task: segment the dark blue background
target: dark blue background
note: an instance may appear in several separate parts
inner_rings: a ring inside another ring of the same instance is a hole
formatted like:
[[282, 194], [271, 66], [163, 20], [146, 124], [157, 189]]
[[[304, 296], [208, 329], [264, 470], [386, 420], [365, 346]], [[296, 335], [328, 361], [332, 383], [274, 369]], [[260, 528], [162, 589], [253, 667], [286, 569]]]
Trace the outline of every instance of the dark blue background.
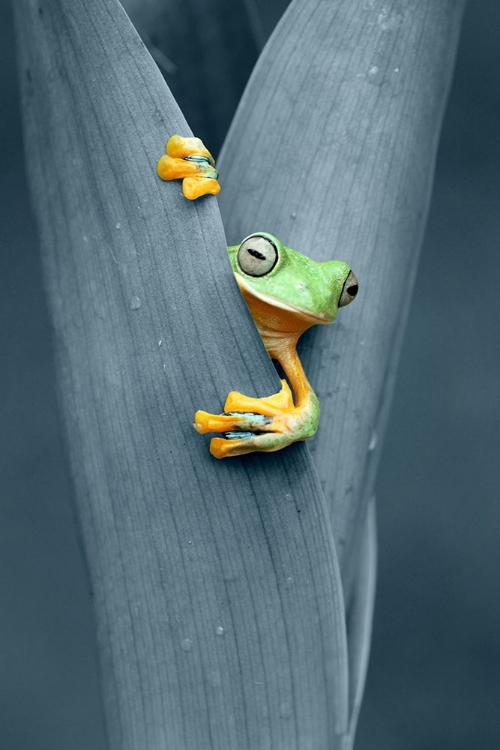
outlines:
[[[500, 747], [500, 309], [500, 49], [500, 5], [494, 0], [473, 0], [466, 13], [454, 83], [444, 126], [431, 211], [377, 488], [379, 528], [379, 579], [371, 663], [356, 750], [467, 750]], [[0, 5], [0, 57], [2, 167], [0, 174], [0, 319], [1, 323], [0, 554], [0, 747], [10, 750], [104, 750], [93, 628], [87, 582], [76, 535], [68, 476], [58, 420], [50, 329], [42, 283], [37, 240], [30, 212], [23, 161], [11, 17], [7, 3]]]

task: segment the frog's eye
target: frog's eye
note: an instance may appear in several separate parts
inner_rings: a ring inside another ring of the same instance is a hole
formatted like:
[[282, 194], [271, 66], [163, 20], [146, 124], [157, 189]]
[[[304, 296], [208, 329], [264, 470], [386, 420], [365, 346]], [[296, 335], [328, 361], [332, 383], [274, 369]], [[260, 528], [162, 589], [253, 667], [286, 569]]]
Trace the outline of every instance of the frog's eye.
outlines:
[[344, 283], [338, 305], [339, 308], [347, 305], [354, 300], [358, 292], [358, 281], [354, 273], [350, 271]]
[[277, 262], [278, 258], [278, 251], [275, 245], [269, 238], [259, 235], [254, 235], [245, 239], [238, 250], [238, 262], [241, 269], [247, 274], [251, 276], [258, 277], [266, 275], [273, 269]]

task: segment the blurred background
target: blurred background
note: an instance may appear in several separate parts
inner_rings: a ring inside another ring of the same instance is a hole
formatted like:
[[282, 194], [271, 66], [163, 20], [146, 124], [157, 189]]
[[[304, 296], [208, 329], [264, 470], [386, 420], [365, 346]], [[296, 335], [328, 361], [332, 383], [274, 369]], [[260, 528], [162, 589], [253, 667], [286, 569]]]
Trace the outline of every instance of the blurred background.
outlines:
[[[473, 0], [466, 11], [455, 76], [442, 133], [431, 210], [378, 481], [379, 572], [372, 655], [355, 750], [474, 750], [500, 747], [500, 253], [500, 6], [496, 0]], [[58, 417], [50, 327], [42, 280], [37, 239], [29, 205], [23, 157], [12, 20], [8, 2], [0, 3], [1, 168], [0, 173], [0, 331], [0, 410], [0, 747], [9, 750], [105, 750], [89, 589], [73, 513], [70, 484]], [[258, 32], [235, 41], [248, 53], [220, 103], [221, 116], [205, 134], [195, 121], [204, 93], [186, 99], [187, 85], [180, 72], [201, 62], [185, 60], [182, 39], [167, 59], [154, 50], [155, 39], [147, 40], [193, 128], [216, 153], [258, 51]], [[227, 28], [240, 22], [245, 3], [228, 3]]]

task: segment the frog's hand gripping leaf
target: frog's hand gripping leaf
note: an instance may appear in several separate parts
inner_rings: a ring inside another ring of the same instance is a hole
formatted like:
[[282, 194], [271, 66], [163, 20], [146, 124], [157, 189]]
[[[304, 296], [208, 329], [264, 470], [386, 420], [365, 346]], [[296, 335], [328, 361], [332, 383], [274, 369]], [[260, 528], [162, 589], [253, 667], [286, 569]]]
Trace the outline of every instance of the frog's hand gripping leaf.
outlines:
[[195, 137], [183, 137], [176, 134], [169, 139], [166, 148], [166, 154], [159, 159], [157, 166], [157, 172], [160, 178], [166, 181], [182, 179], [182, 189], [184, 196], [190, 200], [195, 200], [203, 195], [210, 194], [217, 195], [220, 191], [220, 186], [218, 182], [218, 172], [215, 168], [215, 162], [211, 154], [200, 139]]
[[226, 399], [224, 414], [216, 415], [199, 410], [195, 416], [195, 427], [199, 433], [216, 432], [224, 433], [224, 438], [212, 438], [210, 446], [211, 453], [218, 459], [257, 451], [270, 452], [278, 450], [294, 442], [304, 440], [315, 434], [319, 419], [319, 402], [307, 379], [296, 351], [297, 340], [303, 332], [313, 325], [330, 323], [335, 319], [338, 308], [349, 304], [358, 292], [358, 281], [348, 265], [341, 261], [319, 263], [285, 246], [269, 233], [257, 233], [246, 238], [241, 245], [229, 247], [229, 255], [235, 276], [269, 355], [280, 363], [294, 390], [296, 404], [287, 382], [283, 379], [281, 392], [266, 398], [250, 398], [238, 392], [231, 392]]

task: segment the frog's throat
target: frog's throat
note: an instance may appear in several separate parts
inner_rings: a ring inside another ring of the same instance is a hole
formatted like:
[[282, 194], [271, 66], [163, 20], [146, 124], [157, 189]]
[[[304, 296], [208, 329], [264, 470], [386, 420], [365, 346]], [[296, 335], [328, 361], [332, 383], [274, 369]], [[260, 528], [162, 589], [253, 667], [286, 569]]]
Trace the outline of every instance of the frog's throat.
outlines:
[[309, 321], [309, 327], [316, 324], [330, 324], [331, 318], [312, 313], [298, 306], [288, 304], [269, 295], [261, 294], [251, 287], [239, 273], [234, 272], [235, 277], [240, 289], [246, 298], [247, 295], [260, 300], [266, 304], [283, 310], [295, 315], [299, 314]]

